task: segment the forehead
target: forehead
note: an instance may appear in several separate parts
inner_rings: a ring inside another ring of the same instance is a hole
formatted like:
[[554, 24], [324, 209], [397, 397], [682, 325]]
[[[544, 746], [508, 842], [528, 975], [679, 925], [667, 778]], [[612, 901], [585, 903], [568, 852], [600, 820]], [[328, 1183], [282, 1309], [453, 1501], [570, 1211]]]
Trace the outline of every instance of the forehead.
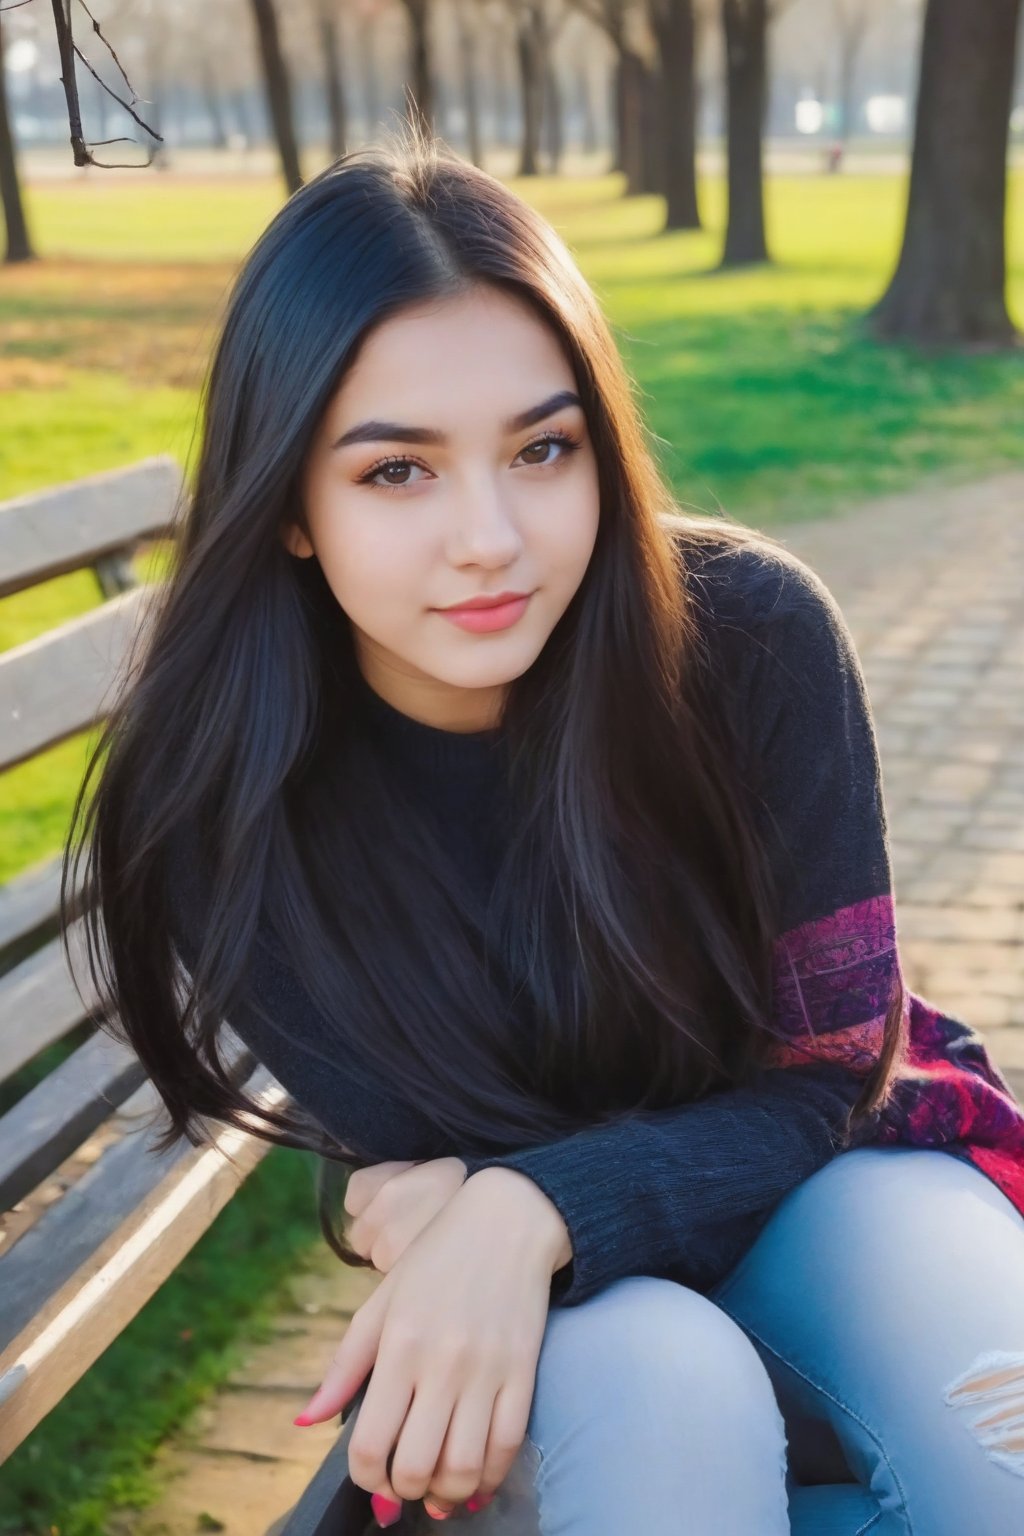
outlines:
[[451, 424], [451, 412], [505, 417], [558, 388], [574, 386], [573, 371], [555, 331], [523, 300], [495, 289], [478, 287], [459, 295], [410, 306], [378, 323], [366, 336], [332, 404], [332, 425], [342, 430], [359, 417], [372, 414], [433, 425]]

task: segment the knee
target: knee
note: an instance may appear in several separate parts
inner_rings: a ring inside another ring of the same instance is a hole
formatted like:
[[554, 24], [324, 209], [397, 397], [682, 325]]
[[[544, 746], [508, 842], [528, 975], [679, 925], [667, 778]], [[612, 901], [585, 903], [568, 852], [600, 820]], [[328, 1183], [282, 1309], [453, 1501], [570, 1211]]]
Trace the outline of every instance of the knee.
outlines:
[[736, 1433], [753, 1419], [783, 1424], [771, 1381], [749, 1337], [733, 1319], [707, 1297], [665, 1278], [635, 1276], [616, 1281], [579, 1306], [551, 1309], [539, 1360], [535, 1395], [557, 1396], [566, 1413], [593, 1413], [603, 1402], [618, 1416], [641, 1404], [662, 1422], [684, 1423], [689, 1419]]

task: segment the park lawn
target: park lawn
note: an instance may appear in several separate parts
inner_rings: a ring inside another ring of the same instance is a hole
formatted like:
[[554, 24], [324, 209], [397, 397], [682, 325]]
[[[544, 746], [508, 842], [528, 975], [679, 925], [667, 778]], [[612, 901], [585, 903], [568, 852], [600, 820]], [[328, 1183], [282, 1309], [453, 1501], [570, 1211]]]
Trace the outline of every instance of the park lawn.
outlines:
[[[897, 246], [906, 182], [886, 175], [776, 177], [767, 184], [768, 232], [775, 265], [716, 274], [723, 204], [722, 183], [704, 180], [701, 205], [711, 231], [658, 235], [663, 205], [656, 197], [623, 200], [618, 176], [571, 181], [548, 177], [512, 183], [560, 229], [599, 296], [631, 371], [660, 462], [681, 502], [765, 527], [837, 512], [875, 493], [938, 481], [963, 480], [1024, 461], [1024, 374], [1020, 353], [961, 359], [878, 346], [860, 334], [859, 317], [883, 289]], [[201, 375], [236, 264], [281, 201], [276, 180], [230, 182], [135, 174], [30, 186], [27, 208], [43, 262], [0, 273], [0, 378], [6, 431], [0, 441], [0, 498], [163, 453], [189, 463]], [[286, 1275], [317, 1238], [310, 1177], [302, 1155], [275, 1148], [161, 1292], [7, 1463], [0, 1529], [89, 1536], [105, 1531], [107, 1512], [154, 1491], [147, 1466], [153, 1450], [229, 1372], [238, 1346], [273, 1308]], [[0, 880], [59, 849], [90, 739], [82, 736], [5, 775], [0, 805]], [[0, 650], [21, 643], [100, 600], [94, 577], [79, 572], [0, 603]], [[1012, 176], [1009, 235], [1011, 314], [1024, 328], [1024, 172]]]

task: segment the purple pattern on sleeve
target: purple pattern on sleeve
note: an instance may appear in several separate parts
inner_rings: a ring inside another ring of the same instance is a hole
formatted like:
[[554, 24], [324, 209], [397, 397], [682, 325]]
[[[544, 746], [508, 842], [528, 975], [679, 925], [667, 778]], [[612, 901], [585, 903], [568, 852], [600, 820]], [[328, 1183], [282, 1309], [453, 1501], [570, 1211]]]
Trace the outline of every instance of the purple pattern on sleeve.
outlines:
[[[944, 1013], [925, 998], [905, 989], [904, 1036], [890, 1079], [889, 1093], [867, 1145], [900, 1143], [949, 1150], [985, 1172], [1024, 1215], [1024, 1110], [989, 1055], [979, 1031]], [[861, 1076], [870, 1071], [882, 1047], [887, 1003], [900, 970], [893, 902], [889, 894], [856, 903], [791, 930], [775, 941], [775, 1026], [788, 1043], [775, 1045], [769, 1064], [792, 1067], [814, 1061], [840, 1062]]]
[[887, 1008], [898, 978], [899, 965], [892, 898], [889, 894], [869, 898], [789, 930], [773, 943], [773, 1023], [779, 1035], [790, 1043], [776, 1046], [769, 1065], [784, 1066], [824, 1060], [839, 1062], [861, 1076], [868, 1074], [879, 1057]]

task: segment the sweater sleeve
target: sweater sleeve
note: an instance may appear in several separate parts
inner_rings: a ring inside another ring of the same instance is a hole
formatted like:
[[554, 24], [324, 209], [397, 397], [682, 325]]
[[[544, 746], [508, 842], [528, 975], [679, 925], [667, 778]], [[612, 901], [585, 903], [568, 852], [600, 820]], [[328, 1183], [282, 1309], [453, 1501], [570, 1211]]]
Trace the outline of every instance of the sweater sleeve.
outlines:
[[576, 1305], [616, 1278], [639, 1273], [672, 1278], [707, 1293], [737, 1264], [784, 1195], [836, 1156], [841, 1128], [881, 1048], [885, 1015], [898, 975], [887, 834], [876, 740], [861, 667], [840, 609], [819, 577], [787, 551], [774, 563], [767, 602], [740, 641], [729, 639], [746, 685], [740, 691], [747, 756], [761, 827], [780, 886], [781, 928], [773, 943], [773, 1056], [753, 1079], [680, 1106], [633, 1113], [553, 1142], [494, 1156], [463, 1156], [470, 1177], [484, 1166], [504, 1166], [531, 1177], [556, 1206], [568, 1228], [572, 1259], [552, 1276], [551, 1301]]

